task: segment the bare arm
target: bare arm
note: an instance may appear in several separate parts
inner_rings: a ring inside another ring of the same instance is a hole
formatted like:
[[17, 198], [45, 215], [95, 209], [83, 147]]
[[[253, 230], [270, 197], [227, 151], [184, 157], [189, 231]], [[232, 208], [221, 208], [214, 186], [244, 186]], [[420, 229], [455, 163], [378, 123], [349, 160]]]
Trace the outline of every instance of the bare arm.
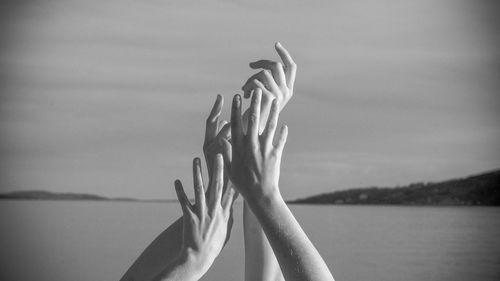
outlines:
[[[262, 91], [261, 114], [259, 129], [260, 134], [264, 130], [267, 120], [269, 109], [273, 100], [276, 98], [280, 112], [282, 110], [293, 95], [293, 91], [296, 73], [296, 65], [289, 53], [280, 43], [276, 43], [275, 46], [276, 51], [281, 58], [281, 62], [270, 60], [260, 60], [250, 63], [250, 67], [254, 69], [263, 69], [249, 78], [241, 89], [244, 91], [244, 97], [249, 98], [254, 91], [258, 88]], [[246, 201], [244, 204], [243, 219], [245, 250], [245, 280], [250, 281], [258, 280], [267, 281], [282, 281], [284, 278], [276, 258], [261, 226]], [[243, 115], [243, 121], [244, 131], [246, 131], [246, 125], [248, 121], [249, 111], [247, 109]]]
[[[148, 246], [134, 262], [120, 280], [125, 281], [151, 280], [167, 267], [179, 263], [179, 255], [181, 251], [183, 225], [182, 216], [172, 224], [153, 240]], [[218, 139], [223, 138], [229, 135], [229, 126], [223, 126], [219, 120], [223, 102], [222, 96], [218, 96], [214, 105], [206, 121], [206, 127], [205, 138], [203, 147], [209, 173], [211, 175], [213, 162], [216, 154], [221, 152]], [[232, 223], [232, 211], [228, 224], [228, 229], [231, 227]], [[227, 187], [227, 180], [225, 179], [224, 191]], [[230, 234], [228, 230], [226, 242]]]
[[190, 203], [179, 180], [175, 181], [176, 192], [183, 211], [183, 224], [181, 250], [178, 256], [173, 263], [166, 265], [163, 271], [158, 274], [153, 280], [156, 281], [184, 281], [199, 280], [208, 270], [224, 246], [228, 230], [227, 227], [230, 216], [232, 202], [234, 194], [234, 190], [231, 187], [223, 191], [224, 180], [223, 173], [223, 160], [220, 154], [216, 158], [213, 172], [210, 177], [210, 186], [209, 191], [206, 195], [201, 172], [201, 164], [199, 158], [195, 158], [193, 162], [193, 174], [196, 205], [194, 206]]
[[270, 281], [273, 280], [285, 280], [282, 274], [277, 260], [265, 234], [259, 222], [246, 202], [244, 204], [243, 218], [244, 224], [245, 260], [245, 280], [249, 281], [254, 280]]
[[287, 280], [334, 280], [326, 264], [318, 252], [293, 216], [280, 195], [278, 183], [281, 158], [287, 135], [287, 129], [285, 125], [281, 130], [277, 144], [273, 144], [273, 139], [278, 118], [279, 110], [276, 100], [272, 103], [270, 115], [264, 132], [259, 135], [258, 125], [260, 120], [261, 94], [258, 88], [252, 98], [249, 117], [247, 134], [243, 133], [241, 122], [241, 97], [237, 94], [233, 101], [231, 120], [232, 144], [226, 141], [224, 154], [229, 164], [228, 170], [235, 187], [242, 195], [259, 221], [277, 258], [286, 281]]

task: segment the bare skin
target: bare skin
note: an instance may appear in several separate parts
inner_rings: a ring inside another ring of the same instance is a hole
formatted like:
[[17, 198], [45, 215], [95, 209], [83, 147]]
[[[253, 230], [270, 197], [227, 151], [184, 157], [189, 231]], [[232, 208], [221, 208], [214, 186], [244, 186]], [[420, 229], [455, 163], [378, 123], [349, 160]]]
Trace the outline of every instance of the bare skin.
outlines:
[[[275, 44], [275, 49], [282, 62], [267, 60], [260, 60], [250, 63], [250, 67], [254, 69], [263, 69], [248, 79], [242, 88], [244, 92], [244, 97], [249, 98], [254, 91], [258, 88], [262, 91], [261, 114], [259, 133], [264, 130], [267, 120], [267, 114], [273, 100], [276, 99], [280, 112], [284, 108], [293, 95], [294, 84], [295, 80], [297, 67], [288, 51], [279, 42]], [[245, 252], [245, 281], [259, 280], [266, 281], [282, 281], [284, 278], [276, 258], [258, 220], [252, 212], [246, 200], [244, 204], [243, 217]], [[249, 109], [243, 115], [243, 126], [247, 125]]]
[[[179, 262], [179, 257], [181, 250], [183, 227], [183, 217], [178, 219], [154, 239], [134, 262], [120, 280], [122, 281], [151, 280], [165, 270], [167, 266], [171, 266]], [[203, 147], [207, 168], [210, 175], [213, 170], [213, 165], [216, 155], [221, 152], [220, 139], [230, 136], [230, 126], [223, 126], [225, 122], [218, 119], [220, 115], [223, 103], [223, 98], [219, 95], [216, 100], [212, 109], [206, 120], [205, 138], [203, 143]], [[227, 229], [226, 243], [229, 238], [233, 220], [231, 208], [230, 217], [226, 227]], [[224, 191], [229, 188], [227, 177], [225, 175], [223, 189]], [[206, 192], [210, 193], [211, 182]]]
[[[242, 88], [248, 92], [248, 97], [257, 87], [264, 91], [261, 110], [262, 116], [261, 129], [265, 126], [267, 113], [273, 99], [277, 100], [281, 111], [292, 96], [296, 70], [296, 65], [287, 50], [277, 42], [275, 48], [283, 63], [267, 60], [260, 60], [249, 64], [251, 68], [263, 70], [248, 80]], [[181, 250], [180, 244], [183, 224], [181, 217], [159, 235], [142, 253], [124, 275], [121, 280], [149, 280], [165, 270], [166, 265], [171, 266], [178, 263]], [[275, 256], [259, 223], [245, 202], [244, 209], [245, 251], [245, 280], [284, 280], [281, 272]], [[213, 171], [213, 160], [216, 154], [222, 152], [221, 140], [230, 138], [230, 126], [225, 120], [219, 120], [223, 104], [223, 98], [219, 95], [206, 121], [205, 139], [203, 145], [203, 149], [209, 174]], [[232, 212], [228, 221], [226, 243], [229, 238], [233, 219]], [[231, 188], [225, 176], [223, 189]], [[245, 121], [248, 116], [248, 109], [243, 116]], [[264, 85], [273, 85], [272, 89]]]
[[181, 250], [179, 254], [173, 262], [166, 266], [166, 268], [152, 280], [158, 281], [184, 281], [199, 280], [208, 270], [224, 246], [228, 232], [231, 230], [227, 228], [231, 213], [231, 208], [235, 193], [233, 189], [229, 188], [223, 191], [224, 182], [223, 169], [223, 160], [221, 154], [217, 154], [210, 179], [210, 186], [209, 191], [206, 195], [201, 172], [201, 164], [199, 158], [195, 158], [193, 162], [193, 172], [195, 196], [196, 205], [191, 205], [185, 193], [182, 185], [180, 181], [176, 179], [175, 186], [177, 195], [183, 211], [183, 224]]
[[231, 116], [231, 127], [232, 143], [223, 140], [225, 148], [224, 155], [228, 173], [235, 187], [244, 198], [260, 223], [273, 250], [286, 280], [334, 280], [325, 262], [298, 223], [282, 198], [279, 189], [279, 179], [281, 158], [286, 140], [288, 131], [286, 126], [282, 126], [276, 145], [273, 141], [278, 120], [279, 110], [277, 102], [273, 101], [265, 129], [259, 134], [261, 103], [261, 90], [257, 89], [253, 95], [249, 113], [247, 134], [243, 132], [241, 109], [241, 97], [237, 94], [233, 100]]

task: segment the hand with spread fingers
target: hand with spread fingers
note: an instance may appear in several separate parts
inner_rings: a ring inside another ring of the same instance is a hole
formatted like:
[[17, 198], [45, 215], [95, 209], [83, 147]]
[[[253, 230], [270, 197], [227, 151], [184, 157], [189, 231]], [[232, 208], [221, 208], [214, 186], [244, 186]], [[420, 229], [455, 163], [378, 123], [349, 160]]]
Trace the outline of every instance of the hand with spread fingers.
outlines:
[[[269, 109], [271, 105], [272, 100], [276, 100], [278, 105], [279, 111], [283, 110], [286, 105], [293, 95], [296, 72], [296, 64], [289, 53], [280, 43], [276, 43], [275, 48], [282, 62], [267, 60], [260, 60], [250, 63], [251, 69], [263, 69], [248, 79], [242, 88], [244, 92], [244, 97], [249, 98], [258, 88], [262, 93], [259, 132], [263, 131], [267, 121]], [[280, 281], [284, 280], [276, 258], [258, 221], [253, 214], [249, 207], [247, 202], [245, 202], [243, 216], [245, 251], [245, 280]], [[245, 132], [249, 113], [249, 109], [243, 115], [243, 126]]]
[[[179, 263], [179, 255], [182, 251], [181, 246], [183, 238], [183, 229], [185, 225], [183, 221], [186, 217], [181, 217], [169, 226], [153, 240], [128, 269], [121, 279], [122, 281], [137, 280], [152, 280], [153, 277], [160, 276], [167, 271], [172, 269], [173, 265]], [[219, 95], [206, 121], [205, 137], [203, 147], [209, 176], [215, 171], [216, 155], [221, 152], [221, 145], [219, 139], [230, 137], [230, 126], [224, 124], [228, 122], [219, 120], [223, 102], [223, 98]], [[223, 182], [222, 189], [224, 194], [229, 193], [232, 202], [236, 199], [237, 195], [234, 189], [228, 185], [228, 176], [224, 173]], [[230, 207], [229, 217], [226, 226], [226, 230], [225, 243], [229, 240], [233, 222], [232, 207]], [[212, 191], [211, 189], [214, 185], [211, 180], [205, 193], [207, 199]], [[210, 180], [216, 179], [210, 176]]]
[[195, 201], [196, 205], [192, 205], [187, 198], [182, 185], [178, 179], [175, 183], [175, 188], [183, 213], [183, 230], [181, 250], [177, 259], [153, 280], [199, 280], [208, 270], [224, 246], [226, 240], [227, 234], [230, 230], [227, 226], [230, 216], [232, 202], [233, 202], [234, 191], [231, 187], [223, 191], [224, 180], [223, 169], [224, 164], [221, 154], [217, 154], [215, 160], [208, 193], [206, 195], [201, 172], [201, 162], [199, 158], [195, 158], [193, 162], [193, 170]]
[[[276, 257], [285, 280], [307, 281], [334, 280], [326, 264], [297, 221], [281, 196], [279, 189], [279, 181], [281, 157], [287, 136], [287, 127], [283, 125], [278, 138], [277, 144], [272, 144], [278, 120], [278, 106], [277, 101], [273, 100], [267, 122], [263, 132], [259, 135], [259, 130], [261, 107], [261, 89], [257, 88], [253, 94], [248, 117], [248, 126], [247, 133], [243, 133], [241, 110], [241, 97], [237, 94], [233, 100], [231, 115], [231, 126], [232, 144], [224, 139], [224, 156], [226, 160], [226, 169], [236, 189], [240, 192], [262, 228]], [[280, 280], [281, 276], [274, 276], [275, 280]]]
[[294, 91], [294, 86], [297, 68], [296, 64], [287, 50], [277, 41], [275, 48], [282, 62], [270, 60], [260, 60], [250, 63], [250, 67], [253, 69], [263, 69], [250, 77], [243, 86], [242, 88], [245, 98], [249, 98], [254, 91], [258, 88], [260, 88], [262, 92], [262, 106], [263, 112], [268, 112], [272, 100], [276, 98], [280, 112], [292, 96]]
[[[203, 145], [203, 152], [204, 152], [207, 169], [209, 174], [212, 174], [216, 155], [223, 152], [222, 141], [223, 139], [227, 140], [230, 139], [231, 130], [230, 124], [224, 120], [220, 120], [224, 100], [221, 95], [217, 95], [216, 100], [206, 121], [205, 137]], [[231, 204], [230, 217], [227, 225], [228, 229], [226, 240], [226, 244], [230, 237], [230, 230], [233, 224], [233, 210]], [[224, 180], [223, 191], [225, 192], [227, 188], [232, 188], [226, 173], [224, 173]], [[233, 197], [233, 202], [237, 197], [237, 192]]]
[[277, 100], [273, 100], [269, 117], [263, 133], [259, 136], [259, 130], [262, 94], [259, 87], [253, 94], [249, 111], [248, 124], [248, 129], [245, 135], [243, 131], [241, 111], [241, 99], [240, 95], [236, 95], [233, 100], [231, 116], [231, 126], [232, 144], [223, 139], [225, 148], [224, 150], [230, 178], [237, 190], [242, 194], [246, 201], [254, 200], [258, 200], [263, 196], [274, 193], [279, 193], [278, 187], [280, 162], [284, 146], [287, 136], [287, 126], [282, 127], [278, 141], [276, 145], [272, 144], [277, 124], [279, 112], [278, 107]]

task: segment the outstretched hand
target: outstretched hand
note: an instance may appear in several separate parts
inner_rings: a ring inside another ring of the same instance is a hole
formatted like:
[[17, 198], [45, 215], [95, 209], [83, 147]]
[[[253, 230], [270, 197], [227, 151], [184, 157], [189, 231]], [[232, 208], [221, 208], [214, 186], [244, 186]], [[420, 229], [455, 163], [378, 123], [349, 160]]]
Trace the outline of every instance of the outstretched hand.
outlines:
[[270, 60], [260, 60], [250, 63], [250, 67], [253, 69], [263, 69], [250, 77], [243, 86], [242, 88], [245, 98], [249, 98], [252, 92], [259, 88], [261, 89], [263, 97], [262, 98], [262, 105], [263, 111], [268, 111], [270, 104], [276, 98], [280, 112], [292, 96], [294, 91], [294, 86], [297, 68], [296, 64], [287, 50], [277, 41], [275, 48], [282, 61], [281, 62]]
[[224, 149], [224, 155], [229, 175], [237, 190], [242, 194], [246, 201], [258, 200], [268, 195], [279, 193], [278, 183], [279, 179], [281, 157], [287, 136], [287, 127], [283, 125], [276, 146], [273, 141], [278, 120], [279, 111], [277, 100], [273, 100], [269, 116], [263, 133], [259, 136], [259, 128], [262, 94], [259, 87], [254, 93], [249, 111], [248, 126], [247, 134], [243, 134], [241, 110], [241, 99], [240, 95], [235, 95], [232, 106], [231, 117], [231, 126], [232, 144], [223, 139]]
[[215, 158], [209, 191], [206, 195], [201, 172], [201, 164], [199, 158], [195, 158], [193, 162], [193, 173], [195, 197], [195, 206], [191, 205], [185, 193], [182, 185], [180, 181], [176, 179], [175, 186], [177, 194], [183, 213], [183, 234], [181, 255], [186, 256], [189, 261], [197, 268], [202, 271], [201, 276], [205, 273], [222, 250], [229, 232], [232, 230], [228, 227], [233, 199], [235, 192], [231, 187], [223, 191], [223, 165], [224, 167], [223, 159], [221, 154], [217, 154]]

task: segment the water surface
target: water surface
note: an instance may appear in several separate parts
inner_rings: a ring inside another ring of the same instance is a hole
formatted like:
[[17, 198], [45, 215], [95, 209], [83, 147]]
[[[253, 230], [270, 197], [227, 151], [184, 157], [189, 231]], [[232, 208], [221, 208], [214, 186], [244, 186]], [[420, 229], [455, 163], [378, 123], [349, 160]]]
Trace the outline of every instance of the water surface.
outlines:
[[[361, 280], [380, 281], [404, 280], [409, 281], [433, 280], [446, 281], [475, 280], [496, 281], [500, 279], [500, 208], [474, 207], [409, 207], [365, 206], [301, 206], [291, 205], [293, 212], [330, 267], [336, 280], [355, 281]], [[70, 280], [79, 281], [118, 280], [132, 262], [154, 237], [179, 216], [181, 212], [177, 203], [71, 202], [44, 201], [0, 201], [0, 280], [9, 281], [39, 280], [56, 281]], [[243, 280], [244, 260], [241, 214], [242, 204], [238, 202], [235, 206], [235, 223], [230, 241], [216, 262], [203, 280]]]

